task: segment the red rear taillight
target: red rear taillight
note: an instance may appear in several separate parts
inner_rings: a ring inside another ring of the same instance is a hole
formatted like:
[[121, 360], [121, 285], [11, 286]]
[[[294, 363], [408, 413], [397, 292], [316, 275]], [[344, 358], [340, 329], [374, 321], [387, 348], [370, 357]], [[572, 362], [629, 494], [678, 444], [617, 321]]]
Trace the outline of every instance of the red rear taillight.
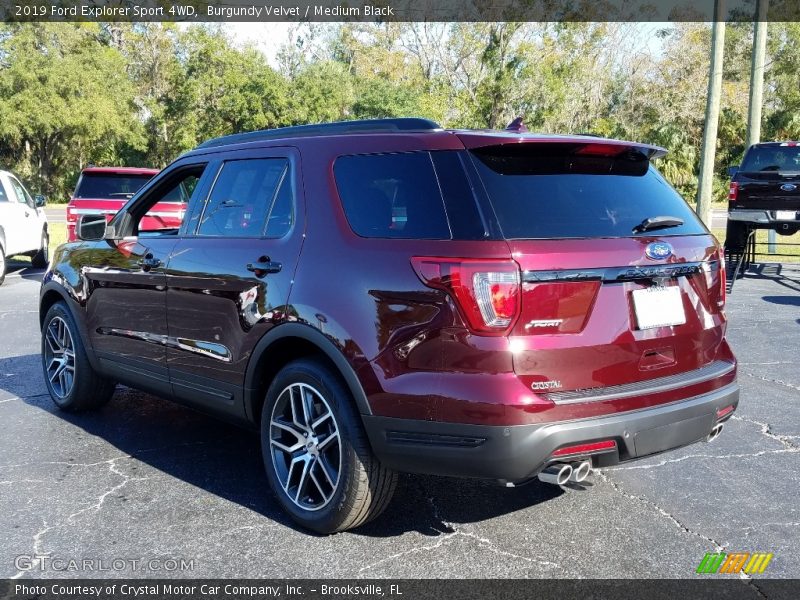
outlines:
[[731, 182], [729, 189], [729, 194], [728, 198], [730, 202], [735, 202], [738, 196], [739, 184], [738, 182]]
[[501, 335], [506, 334], [518, 317], [520, 306], [520, 272], [517, 263], [512, 260], [487, 260], [428, 257], [413, 257], [411, 261], [416, 273], [427, 286], [446, 291], [453, 298], [471, 330], [476, 333], [487, 335]]
[[77, 216], [75, 212], [74, 207], [68, 205], [66, 211], [66, 220], [71, 223], [76, 222], [77, 218]]
[[724, 307], [726, 300], [727, 277], [724, 250], [720, 249], [718, 252], [720, 268], [720, 285], [718, 305], [720, 308]]
[[555, 457], [603, 452], [615, 449], [617, 443], [613, 440], [606, 440], [598, 442], [582, 444], [561, 448], [553, 452], [551, 456]]

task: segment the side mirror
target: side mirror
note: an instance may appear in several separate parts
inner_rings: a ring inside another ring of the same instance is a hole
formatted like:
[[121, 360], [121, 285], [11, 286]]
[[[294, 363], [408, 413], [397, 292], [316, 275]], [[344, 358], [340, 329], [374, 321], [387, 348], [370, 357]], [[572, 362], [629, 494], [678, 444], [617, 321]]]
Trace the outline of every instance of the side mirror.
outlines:
[[739, 170], [739, 165], [732, 165], [734, 166], [729, 166], [727, 170], [730, 177], [733, 177]]
[[106, 216], [102, 214], [84, 214], [79, 217], [76, 224], [76, 236], [80, 239], [86, 241], [95, 241], [104, 239], [106, 231]]
[[46, 204], [46, 198], [45, 196], [41, 194], [37, 194], [34, 198], [35, 206], [38, 208], [44, 207]]

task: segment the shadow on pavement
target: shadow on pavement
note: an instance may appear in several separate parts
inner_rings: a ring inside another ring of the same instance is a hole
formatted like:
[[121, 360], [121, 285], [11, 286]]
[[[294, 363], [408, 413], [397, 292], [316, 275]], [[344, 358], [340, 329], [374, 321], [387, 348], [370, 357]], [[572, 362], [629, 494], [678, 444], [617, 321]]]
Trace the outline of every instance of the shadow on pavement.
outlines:
[[40, 281], [46, 269], [38, 269], [31, 267], [30, 262], [8, 259], [7, 264], [7, 270], [6, 277], [16, 274], [25, 279], [32, 279]]
[[771, 280], [788, 289], [793, 292], [800, 293], [800, 264], [774, 263], [755, 263], [745, 272], [744, 276], [748, 279], [766, 279]]
[[761, 300], [775, 304], [789, 306], [800, 306], [800, 296], [790, 296], [763, 296]]
[[[271, 494], [264, 473], [258, 435], [174, 403], [120, 386], [109, 404], [98, 411], [74, 414], [57, 410], [46, 391], [41, 372], [39, 354], [0, 359], [0, 374], [18, 374], [13, 377], [0, 377], [0, 389], [20, 398], [27, 404], [42, 410], [111, 444], [121, 452], [174, 477], [208, 492], [251, 509], [274, 521], [301, 532], [285, 514]], [[559, 488], [536, 482], [516, 488], [503, 488], [489, 482], [401, 474], [396, 493], [388, 509], [375, 521], [354, 530], [354, 534], [379, 537], [391, 537], [410, 531], [435, 536], [454, 531], [449, 523], [471, 523], [493, 518], [553, 499], [562, 493]], [[61, 459], [78, 463], [107, 459], [103, 457], [65, 456]]]

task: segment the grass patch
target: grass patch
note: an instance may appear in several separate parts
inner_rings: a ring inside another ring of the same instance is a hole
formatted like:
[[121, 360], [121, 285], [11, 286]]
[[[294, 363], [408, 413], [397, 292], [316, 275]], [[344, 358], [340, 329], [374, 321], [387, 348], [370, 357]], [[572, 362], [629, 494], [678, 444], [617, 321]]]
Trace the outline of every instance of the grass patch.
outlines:
[[[778, 262], [795, 263], [800, 262], [800, 232], [790, 236], [776, 235], [776, 246], [775, 250], [778, 255], [771, 255], [767, 254], [768, 230], [758, 230], [756, 234], [756, 252], [761, 254], [756, 254], [756, 262]], [[725, 229], [712, 229], [712, 232], [722, 244], [725, 238]], [[793, 246], [782, 246], [781, 243], [792, 244], [797, 244]], [[778, 256], [785, 254], [789, 256]]]
[[67, 232], [65, 223], [49, 223], [48, 229], [50, 236], [50, 244], [51, 252], [58, 246], [66, 242], [67, 240]]

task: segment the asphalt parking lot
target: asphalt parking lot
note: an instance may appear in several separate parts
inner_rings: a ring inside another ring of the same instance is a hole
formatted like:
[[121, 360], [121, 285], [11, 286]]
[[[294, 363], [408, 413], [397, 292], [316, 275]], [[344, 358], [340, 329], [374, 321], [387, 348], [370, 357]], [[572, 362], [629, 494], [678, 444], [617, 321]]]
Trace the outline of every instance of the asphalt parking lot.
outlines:
[[[15, 267], [0, 290], [0, 540], [0, 577], [299, 577], [518, 578], [522, 577], [669, 578], [696, 577], [695, 570], [706, 552], [762, 551], [775, 553], [763, 577], [800, 578], [800, 360], [800, 266], [766, 267], [738, 282], [729, 300], [730, 340], [740, 360], [741, 405], [718, 440], [597, 474], [589, 491], [565, 491], [540, 483], [510, 490], [479, 482], [404, 475], [390, 508], [380, 519], [356, 531], [329, 537], [313, 536], [294, 528], [268, 493], [256, 436], [154, 397], [122, 388], [98, 414], [69, 415], [56, 412], [46, 392], [40, 371], [37, 302], [40, 273]], [[54, 571], [48, 558], [127, 561], [121, 571]], [[191, 561], [192, 570], [164, 571], [180, 560]], [[152, 558], [164, 565], [160, 572], [140, 567]]]

